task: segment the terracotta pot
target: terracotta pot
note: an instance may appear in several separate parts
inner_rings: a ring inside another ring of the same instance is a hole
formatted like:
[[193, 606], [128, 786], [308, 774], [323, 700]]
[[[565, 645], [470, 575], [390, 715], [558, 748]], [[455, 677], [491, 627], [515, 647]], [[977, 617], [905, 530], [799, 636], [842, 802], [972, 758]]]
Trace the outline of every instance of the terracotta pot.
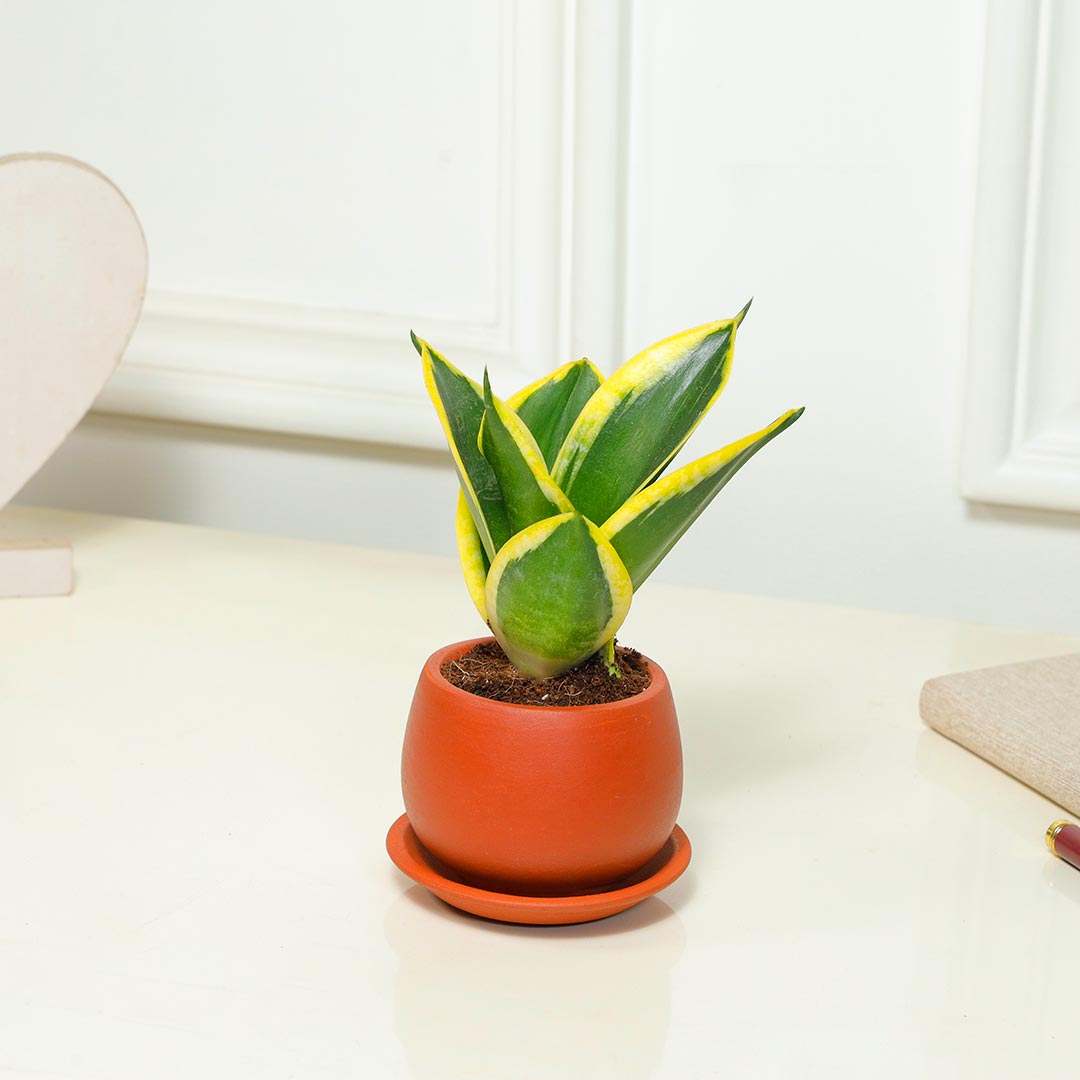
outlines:
[[639, 695], [609, 704], [552, 708], [494, 702], [454, 687], [439, 672], [444, 661], [463, 655], [479, 641], [453, 644], [434, 653], [425, 664], [416, 689], [406, 731], [402, 759], [402, 788], [410, 824], [424, 847], [464, 881], [505, 892], [551, 895], [606, 887], [636, 872], [658, 853], [673, 831], [682, 793], [681, 744], [673, 699], [664, 671], [650, 659], [651, 685]]

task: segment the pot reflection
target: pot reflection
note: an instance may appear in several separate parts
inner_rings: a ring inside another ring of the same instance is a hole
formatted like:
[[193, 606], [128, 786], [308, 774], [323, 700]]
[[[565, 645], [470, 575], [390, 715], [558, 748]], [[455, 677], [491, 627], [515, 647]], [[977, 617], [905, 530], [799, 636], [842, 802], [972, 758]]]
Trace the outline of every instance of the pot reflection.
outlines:
[[643, 1078], [653, 1075], [661, 1058], [667, 1034], [670, 1004], [670, 974], [685, 949], [685, 930], [675, 911], [654, 897], [623, 914], [595, 923], [564, 927], [522, 927], [489, 922], [457, 913], [416, 885], [388, 909], [384, 931], [400, 963], [395, 984], [395, 1027], [414, 1077], [436, 1080], [564, 1076]]

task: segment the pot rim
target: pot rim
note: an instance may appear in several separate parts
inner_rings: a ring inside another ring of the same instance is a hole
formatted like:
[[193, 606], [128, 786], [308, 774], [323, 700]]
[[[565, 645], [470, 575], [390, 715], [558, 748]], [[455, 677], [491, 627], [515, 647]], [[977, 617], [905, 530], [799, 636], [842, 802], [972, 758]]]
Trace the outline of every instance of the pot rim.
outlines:
[[649, 686], [637, 694], [611, 702], [577, 705], [547, 706], [501, 701], [473, 694], [449, 682], [442, 674], [440, 669], [445, 660], [463, 655], [478, 644], [494, 642], [495, 638], [489, 635], [444, 645], [429, 656], [423, 668], [438, 684], [446, 692], [466, 698], [480, 709], [501, 712], [512, 710], [551, 716], [560, 715], [607, 715], [635, 707], [647, 706], [657, 697], [668, 691], [668, 680], [662, 667], [644, 653], [640, 654], [648, 665], [651, 680]]

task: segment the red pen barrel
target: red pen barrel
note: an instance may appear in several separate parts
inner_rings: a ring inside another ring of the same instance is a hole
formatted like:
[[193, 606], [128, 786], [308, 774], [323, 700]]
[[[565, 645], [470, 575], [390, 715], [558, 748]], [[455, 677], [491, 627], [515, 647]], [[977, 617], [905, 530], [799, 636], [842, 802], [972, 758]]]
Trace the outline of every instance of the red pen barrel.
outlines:
[[1080, 870], [1080, 825], [1063, 820], [1054, 822], [1048, 829], [1046, 836], [1047, 845], [1051, 852], [1074, 867]]

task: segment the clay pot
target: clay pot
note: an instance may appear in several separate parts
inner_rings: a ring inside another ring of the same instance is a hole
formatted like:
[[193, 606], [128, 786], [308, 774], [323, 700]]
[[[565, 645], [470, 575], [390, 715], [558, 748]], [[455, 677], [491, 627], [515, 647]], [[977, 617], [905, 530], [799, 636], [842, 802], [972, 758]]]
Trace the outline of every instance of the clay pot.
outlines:
[[500, 891], [539, 895], [556, 895], [608, 887], [640, 869], [659, 852], [672, 833], [683, 792], [681, 744], [673, 699], [664, 671], [650, 659], [651, 686], [634, 697], [602, 705], [551, 708], [498, 702], [478, 697], [451, 685], [439, 672], [444, 661], [463, 655], [479, 641], [453, 644], [434, 653], [425, 664], [417, 686], [405, 734], [402, 763], [402, 788], [409, 822], [424, 847], [465, 882]]

